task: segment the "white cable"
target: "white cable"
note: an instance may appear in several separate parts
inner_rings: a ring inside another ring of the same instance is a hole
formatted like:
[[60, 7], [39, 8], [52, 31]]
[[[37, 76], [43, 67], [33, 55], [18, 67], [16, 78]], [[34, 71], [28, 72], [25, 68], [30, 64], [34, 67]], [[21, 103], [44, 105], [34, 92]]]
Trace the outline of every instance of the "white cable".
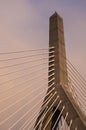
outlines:
[[[28, 120], [21, 126], [19, 130], [21, 130], [22, 128], [25, 129], [29, 124], [30, 126], [30, 124], [35, 118], [34, 116], [30, 121]], [[41, 112], [44, 112], [43, 111], [47, 105], [55, 95], [57, 93], [52, 94], [54, 95], [49, 95], [51, 96], [49, 100], [48, 99], [47, 103], [44, 102], [43, 105], [45, 103], [45, 105], [43, 107], [42, 111], [41, 110], [39, 114], [40, 116]], [[36, 114], [36, 116], [37, 116], [37, 115]], [[28, 124], [28, 122], [29, 122], [29, 123]]]
[[[6, 66], [1, 66], [0, 69], [5, 69], [6, 68], [13, 67], [21, 65], [28, 63], [36, 62], [44, 60], [48, 60], [50, 58], [54, 58], [54, 55], [53, 55], [48, 58], [42, 58], [34, 60], [26, 61], [28, 62], [23, 62], [19, 63]], [[53, 61], [52, 59], [51, 62]]]
[[[32, 92], [27, 95], [26, 95], [19, 100], [18, 100], [14, 103], [13, 103], [6, 107], [2, 110], [0, 112], [1, 113], [10, 107], [11, 107], [22, 100], [23, 99], [27, 97], [32, 93], [36, 91], [40, 88], [42, 87], [37, 87], [39, 88], [34, 89]], [[54, 83], [53, 83], [49, 86], [52, 87]], [[46, 85], [48, 84], [44, 84], [42, 86]]]
[[[27, 86], [23, 87], [23, 89], [20, 89], [19, 91], [15, 91], [17, 92], [12, 94], [11, 95], [7, 96], [1, 100], [0, 101], [1, 102], [2, 102], [13, 97], [27, 89], [31, 87], [32, 87], [33, 83], [31, 85], [30, 83], [28, 87], [28, 83]], [[39, 84], [38, 85], [40, 86], [41, 84], [42, 83], [38, 84], [38, 80], [35, 82], [34, 80], [35, 85]], [[45, 81], [45, 79], [40, 80], [43, 81]]]
[[39, 69], [35, 71], [30, 72], [32, 73], [21, 75], [23, 76], [19, 76], [13, 79], [8, 80], [4, 82], [0, 83], [0, 85], [2, 85], [10, 82], [21, 78], [23, 77], [27, 77], [29, 75], [34, 74], [39, 71], [39, 72], [46, 69], [45, 67], [40, 69]]
[[42, 51], [47, 50], [54, 49], [56, 47], [51, 46], [53, 47], [46, 48], [42, 48], [30, 50], [26, 50], [18, 51], [8, 52], [4, 52], [0, 53], [0, 55], [9, 54], [16, 53], [29, 52], [34, 51], [38, 51], [42, 50], [40, 51], [44, 50]]
[[81, 86], [79, 88], [82, 92], [85, 91], [86, 93], [86, 87], [85, 89], [86, 85], [86, 84], [82, 85], [81, 81], [80, 83], [76, 76], [75, 77], [73, 73], [72, 75], [72, 71], [71, 73], [69, 69], [69, 74], [71, 78], [77, 85], [77, 86]]
[[[6, 107], [2, 110], [0, 112], [1, 113], [14, 105], [21, 101], [27, 97], [32, 93], [36, 91], [40, 88], [45, 85], [46, 85], [48, 84], [43, 84], [42, 86], [35, 89], [30, 93], [27, 95], [26, 95], [20, 99], [18, 100], [14, 103], [13, 103]], [[55, 84], [53, 83], [48, 87], [50, 88]]]
[[[39, 76], [43, 76], [46, 75], [46, 73], [43, 73], [43, 74], [37, 76], [37, 77], [31, 79], [26, 81], [31, 81], [36, 79], [39, 78]], [[3, 91], [1, 91], [1, 93], [4, 92], [10, 89], [10, 88], [8, 88]], [[50, 77], [54, 75], [54, 73], [52, 73], [49, 77]], [[17, 77], [16, 79], [21, 78], [21, 77]], [[52, 70], [50, 70], [51, 73], [53, 71], [53, 69]], [[3, 83], [9, 83], [9, 82], [3, 82]], [[28, 74], [32, 74], [33, 72]], [[12, 80], [9, 80], [11, 82], [13, 79]], [[44, 78], [44, 79], [46, 79]], [[24, 75], [23, 76], [24, 76]], [[28, 76], [28, 75], [27, 75]], [[19, 85], [19, 84], [18, 84]], [[21, 85], [21, 84], [20, 84]], [[12, 87], [11, 87], [12, 88]]]
[[[55, 123], [52, 129], [53, 130], [54, 130], [55, 126], [56, 128], [57, 123], [60, 118], [65, 107], [64, 105], [63, 107]], [[53, 113], [53, 115], [54, 115], [54, 114]], [[51, 119], [52, 119], [52, 118], [51, 117]]]
[[7, 89], [5, 87], [5, 90], [1, 91], [0, 92], [1, 94], [10, 90], [14, 88], [15, 86], [15, 88], [19, 86], [23, 85], [29, 82], [35, 80], [33, 81], [37, 81], [38, 77], [40, 80], [40, 76], [42, 79], [42, 75], [44, 77], [45, 74], [46, 76], [46, 73], [42, 73], [44, 74], [41, 74], [33, 78], [28, 79], [30, 80], [25, 80], [25, 81], [18, 84], [14, 86], [8, 87], [6, 85]]
[[42, 108], [43, 110], [46, 103], [47, 103], [52, 95], [52, 92], [46, 99], [45, 98], [41, 108], [40, 113], [43, 111]]
[[40, 53], [32, 55], [28, 55], [19, 57], [11, 58], [4, 59], [0, 59], [0, 62], [4, 62], [13, 60], [17, 60], [22, 59], [29, 58], [37, 56], [41, 56], [42, 55], [43, 56], [47, 54], [51, 54], [55, 52], [53, 51], [45, 53]]
[[86, 82], [84, 78], [82, 76], [78, 71], [76, 68], [75, 70], [75, 68], [69, 60], [59, 51], [59, 52], [63, 58], [64, 58], [67, 63], [67, 66], [68, 64], [73, 71], [79, 78], [82, 82], [86, 84]]
[[[33, 66], [28, 67], [14, 71], [8, 73], [2, 74], [1, 73], [0, 77], [9, 75], [15, 73], [20, 72], [24, 70], [27, 70], [33, 68], [38, 67], [42, 65], [47, 64], [49, 62], [45, 62], [41, 64], [37, 64]], [[54, 67], [54, 64], [52, 64], [48, 67]]]
[[[49, 119], [45, 126], [44, 126], [43, 130], [45, 130], [52, 118], [55, 113], [59, 107], [62, 102], [61, 99], [57, 106], [54, 112], [53, 113], [53, 114]], [[53, 128], [51, 129], [53, 130]], [[63, 109], [62, 108], [62, 110], [63, 110]]]
[[59, 97], [58, 95], [57, 97], [52, 104], [48, 109], [46, 112], [37, 123], [33, 129], [34, 130], [37, 128], [41, 121], [42, 120], [44, 119], [46, 115], [50, 110], [53, 106]]
[[[53, 77], [52, 79], [48, 81], [48, 83], [52, 82], [55, 78]], [[54, 75], [53, 73], [52, 75]]]
[[8, 130], [10, 130], [20, 121], [30, 112], [40, 103], [41, 103], [41, 102], [44, 98], [44, 97], [36, 104], [28, 111], [15, 122]]
[[[4, 123], [13, 116], [20, 111], [20, 110], [33, 101], [34, 100], [31, 100], [25, 104], [16, 111], [13, 113], [8, 117], [4, 120], [0, 122], [0, 126], [1, 125]], [[45, 90], [43, 91], [34, 98], [32, 99], [36, 99], [36, 97], [37, 97], [43, 93], [45, 92]], [[1, 112], [0, 110], [0, 113], [4, 111], [10, 107], [7, 107], [8, 108], [4, 108]], [[9, 106], [11, 107], [12, 106], [14, 105], [14, 103]], [[22, 98], [24, 98], [29, 95], [24, 95], [26, 96]], [[18, 100], [15, 104], [19, 102]], [[51, 89], [54, 90], [56, 88]], [[50, 87], [52, 87], [51, 85]], [[20, 100], [22, 100], [21, 98]], [[47, 88], [46, 87], [46, 89], [47, 89]], [[30, 92], [30, 94], [31, 94], [31, 93]]]
[[[43, 75], [47, 73], [43, 73], [43, 74], [36, 76], [36, 77], [29, 80], [27, 80], [19, 84], [15, 85], [15, 87], [16, 87], [23, 84], [24, 83], [28, 82], [35, 79], [42, 77], [40, 76], [45, 76]], [[3, 91], [1, 91], [1, 93], [5, 92], [13, 88], [14, 87], [9, 87]], [[50, 77], [55, 74], [53, 72], [53, 74], [48, 77]], [[54, 70], [53, 68], [52, 70], [48, 71], [50, 72]]]
[[[67, 67], [68, 69], [72, 74], [73, 76], [74, 74], [74, 76], [79, 82], [81, 84], [86, 86], [86, 81], [85, 80], [80, 78], [78, 74], [69, 66]], [[83, 81], [82, 82], [82, 80], [83, 80]]]
[[64, 130], [63, 129], [63, 128], [65, 124], [66, 120], [68, 116], [68, 112], [67, 112], [65, 117], [62, 123], [62, 125], [60, 129]]
[[71, 120], [67, 130], [70, 130], [71, 126], [73, 122], [72, 120]]

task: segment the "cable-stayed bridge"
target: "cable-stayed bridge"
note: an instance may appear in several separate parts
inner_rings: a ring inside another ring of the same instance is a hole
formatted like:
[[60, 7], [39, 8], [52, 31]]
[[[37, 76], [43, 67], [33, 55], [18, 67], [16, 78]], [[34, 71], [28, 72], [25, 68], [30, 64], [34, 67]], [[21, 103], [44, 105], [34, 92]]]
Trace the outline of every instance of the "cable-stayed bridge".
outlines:
[[63, 21], [61, 17], [56, 13], [50, 17], [49, 30], [49, 48], [42, 49], [26, 50], [0, 53], [0, 130], [86, 130], [86, 82], [85, 80], [76, 69], [72, 64], [66, 57], [64, 38]]

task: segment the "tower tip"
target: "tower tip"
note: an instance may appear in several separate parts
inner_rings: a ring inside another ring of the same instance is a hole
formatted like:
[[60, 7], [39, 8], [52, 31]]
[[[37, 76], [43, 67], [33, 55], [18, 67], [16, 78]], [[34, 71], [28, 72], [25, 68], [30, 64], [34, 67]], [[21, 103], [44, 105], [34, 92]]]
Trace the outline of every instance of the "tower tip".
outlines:
[[62, 18], [55, 10], [54, 14], [51, 15], [50, 18], [54, 17], [58, 17], [62, 19]]

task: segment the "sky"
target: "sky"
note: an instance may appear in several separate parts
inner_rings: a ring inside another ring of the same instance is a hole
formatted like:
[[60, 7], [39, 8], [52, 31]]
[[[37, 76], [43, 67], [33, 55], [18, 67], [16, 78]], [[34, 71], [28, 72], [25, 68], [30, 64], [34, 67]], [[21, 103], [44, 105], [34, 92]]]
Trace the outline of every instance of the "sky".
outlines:
[[[55, 11], [62, 16], [64, 24], [64, 30], [66, 49], [66, 53], [68, 58], [75, 67], [81, 74], [84, 78], [85, 80], [86, 78], [86, 47], [86, 0], [0, 0], [0, 53], [2, 52], [15, 51], [31, 49], [46, 48], [48, 48], [49, 44], [49, 18]], [[24, 78], [25, 78], [25, 82], [28, 78], [25, 77], [18, 79], [17, 83], [16, 81], [3, 85], [3, 82], [17, 77], [18, 76], [23, 75], [23, 73], [22, 72], [18, 72], [16, 76], [16, 74], [7, 75], [4, 80], [2, 76], [0, 78], [0, 92], [1, 90], [0, 98], [3, 102], [0, 101], [0, 109], [2, 110], [8, 106], [12, 103], [14, 103], [26, 95], [32, 90], [33, 91], [35, 87], [36, 89], [35, 79], [33, 83], [31, 80], [31, 84], [34, 83], [33, 87], [31, 87], [28, 91], [24, 88], [27, 87], [23, 82]], [[31, 99], [37, 95], [38, 95], [38, 91], [37, 91], [30, 95], [31, 97], [26, 98], [21, 102], [18, 103], [20, 104], [15, 104], [15, 108], [13, 105], [12, 107], [8, 109], [3, 113], [0, 112], [0, 121], [5, 119], [19, 108], [29, 101], [27, 99]], [[0, 129], [4, 130], [11, 126], [13, 123], [19, 119], [20, 115], [24, 115], [26, 110], [27, 112], [29, 107], [33, 107], [34, 102], [32, 102], [31, 106], [25, 107], [24, 110], [19, 111], [19, 113], [20, 114], [16, 114], [11, 118], [7, 121], [5, 125], [0, 126]], [[31, 118], [32, 114], [34, 115], [34, 113], [30, 113], [26, 118], [16, 125], [15, 130], [17, 130], [20, 125], [23, 124], [24, 120], [28, 119], [28, 116]], [[30, 69], [27, 64], [22, 66], [17, 67], [13, 70], [10, 69], [10, 71], [13, 71], [18, 70], [22, 68], [27, 67]], [[31, 70], [25, 70], [24, 75], [28, 73], [30, 78], [34, 77], [32, 76], [37, 76], [37, 74], [31, 76], [30, 71], [33, 71]], [[3, 69], [4, 70], [0, 70], [0, 75], [5, 73], [9, 73], [9, 69]], [[11, 95], [13, 95], [14, 94], [16, 95], [11, 98], [9, 100], [9, 98], [3, 101], [3, 97], [6, 98]], [[40, 91], [42, 91], [47, 87], [43, 83], [44, 87], [42, 85], [40, 89]], [[41, 98], [40, 98], [38, 97], [36, 102], [38, 102], [38, 98], [40, 99], [43, 98], [44, 100], [44, 96], [42, 93]], [[41, 86], [39, 84], [42, 81], [38, 79], [38, 81], [39, 81], [37, 86]], [[47, 72], [44, 68], [44, 72], [46, 71], [46, 76], [46, 77], [43, 78], [46, 80], [47, 75]], [[45, 75], [42, 70], [38, 73], [42, 74], [41, 73]], [[4, 91], [5, 89], [9, 89], [9, 91], [5, 92]], [[3, 67], [3, 63], [0, 62], [0, 66], [2, 65]], [[15, 64], [14, 60], [11, 64]], [[18, 85], [18, 83], [20, 83], [23, 85]], [[8, 88], [13, 87], [12, 90]], [[37, 68], [40, 69], [41, 68], [41, 66]], [[21, 94], [19, 91], [22, 90]], [[30, 81], [29, 83], [28, 87], [29, 85], [30, 87]], [[16, 56], [18, 55], [14, 55], [14, 57]], [[37, 109], [38, 111], [38, 107], [37, 105]]]
[[55, 11], [59, 13], [63, 18], [64, 24], [65, 42], [66, 46], [67, 56], [75, 67], [76, 67], [86, 80], [86, 67], [85, 69], [86, 63], [86, 15], [86, 0], [38, 0], [0, 0], [0, 52], [12, 51], [19, 50], [35, 48], [44, 48], [48, 47], [49, 39], [49, 18]]

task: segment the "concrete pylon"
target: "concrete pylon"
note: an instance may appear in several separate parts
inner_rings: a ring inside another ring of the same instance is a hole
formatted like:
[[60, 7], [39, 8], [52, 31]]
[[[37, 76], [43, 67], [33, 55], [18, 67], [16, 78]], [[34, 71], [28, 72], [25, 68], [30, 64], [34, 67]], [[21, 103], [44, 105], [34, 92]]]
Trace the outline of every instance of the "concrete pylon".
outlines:
[[[51, 65], [54, 64], [54, 67], [50, 67], [49, 68], [49, 71], [53, 68], [54, 68], [54, 80], [55, 84], [51, 87], [55, 87], [55, 89], [52, 93], [53, 95], [56, 90], [57, 94], [57, 95], [55, 95], [53, 99], [49, 102], [46, 108], [37, 119], [35, 126], [37, 124], [42, 117], [45, 112], [46, 114], [47, 107], [49, 108], [55, 100], [57, 96], [58, 94], [59, 95], [59, 99], [58, 99], [50, 110], [43, 119], [36, 129], [37, 130], [43, 130], [44, 127], [45, 129], [46, 124], [48, 123], [47, 128], [46, 126], [46, 130], [52, 130], [53, 127], [57, 118], [58, 117], [61, 110], [62, 110], [63, 106], [65, 106], [65, 108], [62, 114], [65, 118], [66, 113], [68, 112], [67, 124], [69, 125], [70, 121], [72, 120], [71, 130], [76, 130], [74, 129], [81, 130], [86, 130], [86, 124], [85, 119], [81, 111], [77, 105], [67, 92], [65, 88], [65, 86], [69, 87], [68, 84], [68, 77], [67, 70], [66, 57], [65, 46], [64, 35], [63, 20], [60, 15], [59, 16], [56, 12], [50, 17], [49, 22], [49, 47], [54, 47], [55, 52], [53, 53], [55, 54], [50, 53], [49, 55], [54, 55], [54, 62], [49, 62], [49, 66]], [[62, 101], [62, 102], [58, 109], [55, 113], [53, 117], [52, 118], [49, 123], [48, 122], [51, 116], [53, 115], [55, 109], [60, 101]], [[53, 81], [49, 83], [49, 87], [51, 85]], [[50, 76], [53, 72], [49, 72], [49, 75]], [[48, 97], [48, 96], [43, 100], [45, 101]], [[49, 89], [48, 89], [47, 93], [51, 90]], [[49, 80], [53, 78], [51, 77], [50, 77]], [[49, 59], [49, 60], [50, 61], [52, 58]], [[49, 50], [52, 51], [52, 50], [53, 49]], [[42, 105], [42, 107], [41, 110], [43, 107]], [[58, 126], [58, 121], [57, 124]], [[40, 126], [41, 124], [41, 128]]]
[[[68, 86], [68, 76], [67, 72], [66, 55], [65, 48], [64, 33], [63, 20], [60, 15], [59, 16], [56, 12], [50, 17], [49, 28], [49, 46], [54, 46], [55, 48], [55, 84], [58, 84], [58, 86], [56, 86], [56, 90], [59, 95], [61, 100], [62, 100], [63, 104], [62, 106], [65, 105], [65, 110], [63, 111], [63, 115], [64, 117], [66, 112], [70, 113], [69, 114], [69, 117], [67, 118], [67, 122], [69, 125], [69, 121], [72, 120], [73, 122], [72, 127], [71, 125], [71, 130], [75, 130], [76, 127], [79, 130], [84, 130], [86, 129], [85, 124], [86, 126], [86, 119], [82, 113], [77, 105], [67, 92], [65, 89], [65, 86], [69, 87], [71, 86]], [[58, 109], [60, 110], [63, 108], [61, 107]]]

